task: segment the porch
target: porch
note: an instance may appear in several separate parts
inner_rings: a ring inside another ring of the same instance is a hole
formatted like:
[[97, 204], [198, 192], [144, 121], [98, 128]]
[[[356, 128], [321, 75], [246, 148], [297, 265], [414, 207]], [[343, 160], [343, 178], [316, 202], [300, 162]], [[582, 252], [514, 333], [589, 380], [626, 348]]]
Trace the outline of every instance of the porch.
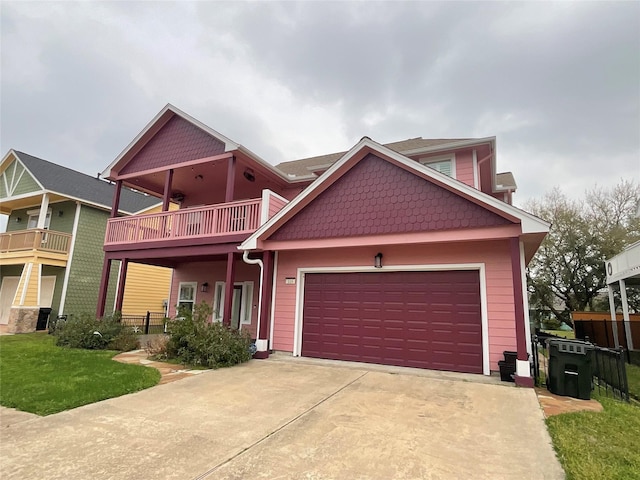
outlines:
[[172, 247], [234, 243], [239, 244], [282, 208], [288, 201], [268, 189], [262, 191], [262, 197], [202, 206], [182, 208], [178, 210], [124, 217], [115, 217], [108, 220], [105, 237], [104, 248], [106, 252], [141, 250]]
[[29, 229], [27, 230], [17, 231], [0, 234], [0, 264], [6, 265], [15, 264], [22, 264], [32, 262], [38, 257], [41, 263], [45, 263], [58, 266], [65, 266], [68, 258], [72, 235], [67, 233], [53, 231], [45, 229]]
[[[110, 276], [112, 253], [106, 253], [106, 259], [98, 305], [97, 317], [112, 313], [111, 305], [106, 312], [106, 292], [113, 281], [117, 282], [116, 295], [112, 311], [123, 312], [124, 293], [131, 264], [142, 263], [149, 265], [158, 265], [169, 266], [173, 269], [171, 287], [166, 303], [166, 316], [172, 318], [179, 316], [184, 309], [193, 311], [197, 305], [203, 302], [211, 307], [212, 313], [206, 320], [210, 322], [219, 322], [233, 329], [246, 331], [255, 339], [259, 357], [267, 355], [269, 345], [271, 292], [273, 282], [274, 262], [274, 253], [269, 251], [256, 253], [250, 258], [248, 254], [244, 256], [237, 251], [237, 244], [200, 245], [201, 254], [193, 255], [184, 255], [185, 247], [178, 249], [153, 249], [137, 252], [145, 258], [137, 255], [121, 259], [117, 279]], [[180, 256], [168, 258], [164, 256], [173, 251]]]

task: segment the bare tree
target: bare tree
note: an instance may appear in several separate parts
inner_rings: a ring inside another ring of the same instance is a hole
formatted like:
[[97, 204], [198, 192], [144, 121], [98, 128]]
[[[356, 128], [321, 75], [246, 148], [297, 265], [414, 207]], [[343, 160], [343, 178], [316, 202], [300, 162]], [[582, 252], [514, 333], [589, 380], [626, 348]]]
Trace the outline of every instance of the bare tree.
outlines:
[[615, 187], [608, 189], [596, 186], [586, 192], [585, 200], [573, 200], [566, 197], [557, 186], [540, 200], [533, 200], [526, 205], [525, 209], [552, 223], [550, 232], [529, 265], [527, 279], [531, 308], [548, 309], [559, 319], [569, 323], [569, 311], [594, 310], [603, 306], [598, 301], [598, 294], [606, 285], [605, 260], [617, 254], [627, 246], [640, 238], [640, 219], [637, 215], [640, 198], [640, 183], [622, 179]]

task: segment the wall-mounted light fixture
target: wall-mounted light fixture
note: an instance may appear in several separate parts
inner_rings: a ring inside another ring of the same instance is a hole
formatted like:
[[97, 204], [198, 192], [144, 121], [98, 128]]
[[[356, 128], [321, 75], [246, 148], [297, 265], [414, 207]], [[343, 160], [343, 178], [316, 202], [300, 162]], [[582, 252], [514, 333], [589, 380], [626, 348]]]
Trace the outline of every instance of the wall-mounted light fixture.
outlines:
[[58, 213], [58, 217], [62, 217], [64, 213], [64, 211], [63, 210], [59, 210]]
[[383, 254], [381, 253], [379, 253], [375, 255], [374, 260], [374, 264], [375, 268], [382, 268], [382, 262]]
[[15, 219], [16, 223], [20, 223], [22, 221], [21, 217], [16, 217]]
[[199, 174], [195, 176], [195, 180], [198, 181], [202, 181], [204, 177], [202, 176], [204, 175]]
[[255, 180], [255, 175], [253, 170], [249, 168], [246, 168], [243, 173], [243, 176], [250, 182], [254, 182]]
[[203, 282], [201, 286], [201, 292], [205, 293], [206, 292], [207, 292], [209, 284], [207, 283], [209, 282]]

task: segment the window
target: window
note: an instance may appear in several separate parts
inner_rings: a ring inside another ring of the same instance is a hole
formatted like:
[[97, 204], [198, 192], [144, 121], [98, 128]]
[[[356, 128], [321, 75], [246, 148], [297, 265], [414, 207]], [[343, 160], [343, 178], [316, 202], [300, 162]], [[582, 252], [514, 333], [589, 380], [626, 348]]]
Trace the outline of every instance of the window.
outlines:
[[[40, 210], [31, 210], [27, 212], [28, 218], [27, 229], [33, 229], [37, 228], [38, 221]], [[51, 209], [48, 209], [45, 219], [44, 229], [49, 229], [50, 224], [51, 220]]]
[[179, 311], [182, 307], [189, 311], [193, 312], [193, 308], [195, 303], [195, 294], [197, 286], [197, 282], [180, 282], [179, 287], [177, 307]]
[[455, 178], [455, 155], [451, 155], [447, 156], [433, 157], [423, 158], [419, 160], [420, 163], [448, 176]]

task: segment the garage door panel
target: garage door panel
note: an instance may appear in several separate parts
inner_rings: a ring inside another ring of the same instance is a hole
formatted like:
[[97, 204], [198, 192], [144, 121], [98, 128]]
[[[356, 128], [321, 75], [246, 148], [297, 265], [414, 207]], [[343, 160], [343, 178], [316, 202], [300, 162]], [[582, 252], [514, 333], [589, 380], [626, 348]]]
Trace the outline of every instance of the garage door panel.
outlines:
[[305, 274], [302, 355], [314, 357], [477, 373], [482, 373], [482, 338], [479, 275], [477, 271], [448, 271], [444, 272], [412, 272]]

